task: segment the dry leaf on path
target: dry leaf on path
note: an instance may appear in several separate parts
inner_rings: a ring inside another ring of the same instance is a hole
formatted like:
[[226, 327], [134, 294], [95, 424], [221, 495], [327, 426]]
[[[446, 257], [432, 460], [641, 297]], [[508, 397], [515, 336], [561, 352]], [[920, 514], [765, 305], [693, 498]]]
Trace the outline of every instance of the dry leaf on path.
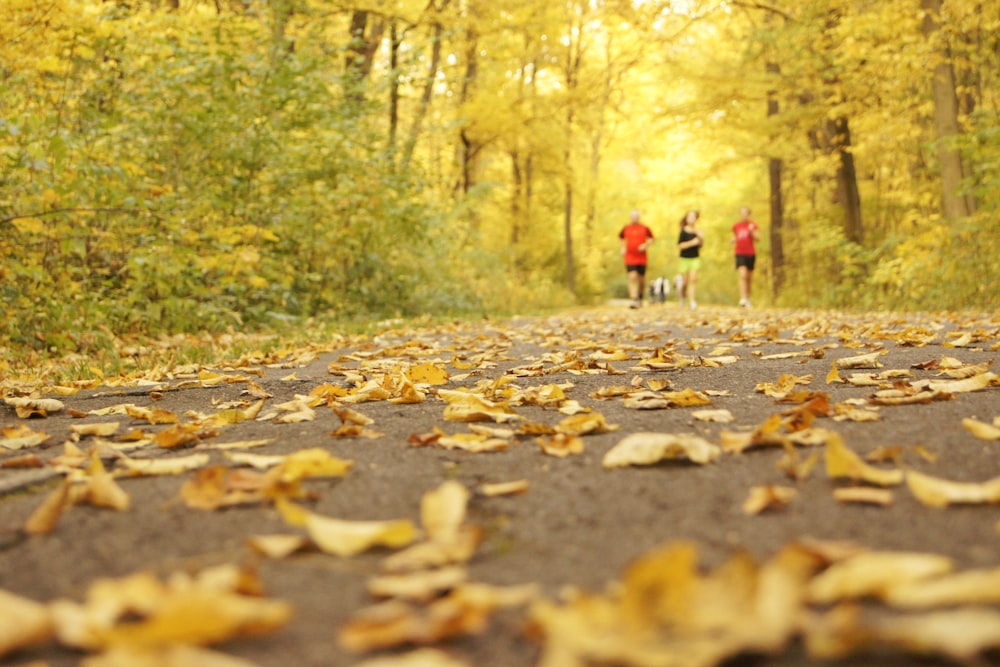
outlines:
[[7, 591], [0, 588], [0, 658], [18, 649], [47, 642], [54, 635], [54, 626], [48, 609], [45, 605]]
[[442, 568], [409, 573], [405, 574], [379, 575], [368, 580], [367, 585], [368, 592], [374, 597], [389, 598], [400, 598], [408, 600], [426, 602], [455, 587], [466, 582], [468, 578], [467, 568], [460, 566], [447, 566]]
[[52, 437], [46, 433], [34, 431], [25, 425], [5, 427], [0, 432], [0, 447], [10, 450], [19, 450], [25, 448], [34, 447], [45, 443]]
[[807, 588], [808, 601], [818, 604], [829, 604], [840, 601], [871, 597], [881, 598], [893, 587], [908, 581], [913, 581], [949, 573], [953, 566], [950, 558], [936, 554], [907, 552], [865, 552], [850, 557], [834, 564], [811, 580]]
[[170, 644], [170, 645], [151, 647], [129, 646], [116, 646], [101, 654], [84, 658], [79, 667], [256, 667], [255, 663], [234, 656], [204, 648], [182, 644]]
[[579, 454], [583, 452], [585, 448], [584, 440], [581, 437], [564, 433], [555, 433], [550, 435], [543, 435], [536, 438], [536, 441], [543, 452], [548, 455], [557, 457], [564, 458], [572, 454]]
[[975, 437], [982, 440], [1000, 440], [1000, 427], [971, 418], [966, 418], [961, 421], [963, 427]]
[[742, 505], [743, 513], [750, 515], [755, 515], [769, 509], [780, 509], [786, 506], [798, 495], [798, 491], [792, 487], [772, 485], [752, 487], [749, 495]]
[[831, 433], [826, 445], [825, 454], [825, 462], [827, 474], [832, 479], [846, 478], [856, 482], [864, 482], [880, 486], [891, 486], [901, 484], [904, 480], [904, 471], [897, 469], [887, 470], [874, 467], [862, 460], [860, 456], [846, 446], [839, 434]]
[[893, 494], [891, 490], [871, 487], [840, 487], [833, 490], [834, 498], [841, 503], [874, 504], [872, 505], [887, 506], [893, 504]]
[[422, 648], [404, 654], [390, 655], [372, 658], [358, 663], [353, 667], [471, 667], [471, 665], [444, 651], [431, 648]]
[[906, 482], [911, 492], [923, 505], [942, 508], [952, 504], [992, 504], [1000, 502], [1000, 476], [991, 479], [981, 483], [967, 482], [955, 482], [934, 477], [915, 471], [909, 471], [906, 475]]
[[4, 397], [5, 404], [15, 408], [15, 411], [19, 418], [26, 419], [37, 416], [42, 417], [46, 417], [51, 413], [59, 412], [64, 409], [64, 405], [61, 401], [54, 399], [23, 397]]
[[529, 485], [527, 480], [522, 479], [508, 482], [484, 483], [480, 485], [479, 490], [484, 496], [491, 497], [510, 495], [519, 495], [527, 492]]
[[875, 368], [879, 368], [883, 366], [877, 359], [888, 352], [884, 350], [880, 350], [872, 353], [837, 359], [835, 362], [837, 368], [844, 369]]
[[713, 409], [711, 410], [696, 410], [691, 413], [693, 418], [697, 421], [701, 421], [719, 423], [729, 423], [734, 421], [734, 417], [728, 409]]
[[651, 465], [668, 459], [685, 459], [701, 464], [713, 462], [721, 455], [721, 449], [699, 436], [688, 434], [675, 434], [644, 432], [636, 432], [625, 437], [605, 454], [601, 465], [606, 468], [625, 467], [635, 465]]
[[407, 519], [382, 521], [352, 521], [322, 516], [307, 511], [305, 527], [310, 537], [323, 552], [343, 557], [353, 556], [378, 546], [396, 549], [409, 545], [417, 538], [418, 532], [416, 526]]

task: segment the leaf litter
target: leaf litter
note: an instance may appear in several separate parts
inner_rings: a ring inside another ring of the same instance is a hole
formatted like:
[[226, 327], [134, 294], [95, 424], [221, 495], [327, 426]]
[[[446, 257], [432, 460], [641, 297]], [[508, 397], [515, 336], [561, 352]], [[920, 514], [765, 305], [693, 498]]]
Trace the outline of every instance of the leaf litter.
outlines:
[[[355, 408], [366, 403], [440, 406], [440, 420], [467, 425], [469, 432], [410, 434], [410, 445], [456, 449], [471, 455], [500, 453], [534, 438], [542, 453], [559, 458], [585, 455], [584, 439], [628, 430], [601, 458], [604, 469], [657, 466], [665, 461], [724, 466], [728, 460], [774, 446], [785, 450], [778, 468], [801, 485], [822, 460], [835, 502], [888, 507], [894, 503], [893, 487], [905, 488], [927, 510], [1000, 503], [1000, 480], [948, 480], [914, 469], [897, 445], [863, 458], [831, 424], [885, 420], [887, 410], [906, 410], [1000, 387], [989, 360], [970, 362], [951, 356], [924, 360], [906, 369], [879, 371], [898, 349], [938, 345], [959, 351], [1000, 349], [997, 322], [919, 326], [843, 319], [821, 314], [801, 317], [786, 338], [775, 324], [719, 313], [714, 338], [650, 338], [652, 345], [620, 343], [621, 316], [612, 317], [590, 337], [565, 338], [542, 325], [490, 339], [483, 335], [452, 344], [360, 345], [329, 364], [328, 374], [340, 380], [270, 405], [274, 390], [258, 382], [267, 369], [306, 367], [323, 349], [292, 351], [282, 358], [249, 355], [229, 368], [183, 368], [105, 382], [105, 387], [144, 387], [153, 401], [173, 392], [243, 384], [245, 397], [213, 411], [183, 413], [128, 403], [97, 410], [66, 409], [71, 418], [122, 416], [133, 423], [95, 422], [68, 427], [62, 455], [39, 460], [64, 476], [22, 524], [26, 534], [53, 534], [63, 513], [94, 507], [129, 512], [131, 499], [116, 480], [156, 475], [186, 475], [176, 499], [204, 512], [245, 505], [275, 508], [295, 533], [246, 536], [248, 550], [279, 562], [309, 551], [346, 560], [371, 551], [385, 555], [367, 588], [374, 601], [339, 626], [336, 640], [346, 650], [361, 654], [391, 648], [405, 651], [358, 664], [465, 664], [452, 653], [425, 647], [459, 636], [488, 634], [492, 615], [507, 610], [522, 614], [544, 667], [593, 664], [714, 666], [737, 654], [781, 653], [798, 640], [811, 658], [827, 659], [880, 648], [967, 661], [1000, 646], [1000, 578], [997, 567], [957, 571], [949, 558], [931, 553], [884, 552], [797, 539], [760, 561], [739, 550], [713, 569], [700, 567], [696, 543], [674, 541], [635, 558], [605, 592], [566, 592], [553, 599], [534, 582], [498, 585], [473, 581], [469, 562], [483, 556], [484, 529], [469, 520], [470, 489], [451, 480], [423, 494], [419, 524], [406, 517], [362, 521], [319, 514], [305, 506], [321, 494], [306, 485], [364, 472], [316, 447], [282, 455], [241, 451], [273, 444], [277, 438], [213, 441], [238, 424], [271, 422], [281, 428], [320, 419], [326, 409], [342, 424], [332, 436], [380, 438], [375, 420]], [[268, 635], [291, 621], [291, 605], [263, 598], [254, 572], [230, 566], [196, 576], [177, 572], [165, 584], [145, 575], [95, 582], [85, 601], [35, 601], [0, 589], [0, 655], [51, 642], [91, 653], [84, 664], [250, 664], [201, 648], [245, 635]], [[774, 411], [751, 424], [716, 404], [734, 393], [696, 385], [674, 390], [678, 372], [794, 360], [807, 361], [836, 355], [824, 382], [869, 392], [838, 403], [812, 388], [813, 374], [760, 377], [752, 389], [774, 401]], [[4, 402], [21, 421], [46, 419], [64, 412], [64, 401], [100, 385], [33, 387], [2, 383]], [[644, 432], [606, 419], [595, 407], [609, 400], [636, 412], [712, 407], [687, 413], [700, 431]], [[741, 508], [749, 521], [762, 514], [780, 515], [805, 501], [800, 488], [762, 481], [749, 487]], [[21, 449], [51, 447], [53, 435], [13, 422], [0, 432], [0, 453], [10, 462]], [[478, 498], [511, 499], [534, 492], [527, 479], [481, 483]], [[523, 385], [532, 378], [616, 376], [635, 373], [630, 384], [604, 383], [581, 392], [573, 381]], [[969, 416], [959, 424], [974, 440], [992, 442], [1000, 425]], [[518, 335], [539, 340], [547, 351], [533, 360], [506, 356]], [[777, 354], [746, 353], [764, 344], [800, 346], [802, 350]], [[937, 459], [917, 442], [909, 447], [929, 465]], [[838, 356], [868, 339], [874, 352]], [[279, 380], [291, 385], [302, 381], [294, 372]], [[713, 430], [710, 425], [734, 423], [742, 428]], [[799, 448], [821, 448], [802, 459]], [[875, 370], [842, 377], [841, 370]]]

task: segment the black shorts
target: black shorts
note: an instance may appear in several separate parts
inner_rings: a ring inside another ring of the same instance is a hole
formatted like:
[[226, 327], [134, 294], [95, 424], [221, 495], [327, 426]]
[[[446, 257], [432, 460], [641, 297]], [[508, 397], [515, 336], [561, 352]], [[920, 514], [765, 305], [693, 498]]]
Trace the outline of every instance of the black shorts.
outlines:
[[635, 264], [633, 265], [626, 265], [626, 269], [628, 273], [635, 272], [639, 274], [640, 276], [644, 276], [646, 272], [646, 265], [641, 265]]
[[755, 266], [755, 255], [741, 255], [737, 254], [735, 257], [735, 265], [737, 269], [742, 266], [746, 266], [749, 271], [753, 271]]

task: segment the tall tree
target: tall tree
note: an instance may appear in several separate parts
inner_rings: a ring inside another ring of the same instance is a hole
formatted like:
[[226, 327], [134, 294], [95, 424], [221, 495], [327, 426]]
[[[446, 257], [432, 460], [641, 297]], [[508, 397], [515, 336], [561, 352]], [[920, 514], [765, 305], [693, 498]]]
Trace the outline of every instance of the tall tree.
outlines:
[[942, 210], [945, 218], [953, 221], [970, 215], [970, 203], [962, 192], [965, 169], [961, 155], [954, 141], [961, 133], [958, 117], [958, 100], [956, 92], [955, 73], [948, 44], [940, 28], [942, 0], [920, 0], [924, 13], [924, 33], [936, 48], [936, 62], [932, 70], [931, 88], [934, 106], [934, 122], [937, 139], [937, 152], [941, 176], [941, 194]]

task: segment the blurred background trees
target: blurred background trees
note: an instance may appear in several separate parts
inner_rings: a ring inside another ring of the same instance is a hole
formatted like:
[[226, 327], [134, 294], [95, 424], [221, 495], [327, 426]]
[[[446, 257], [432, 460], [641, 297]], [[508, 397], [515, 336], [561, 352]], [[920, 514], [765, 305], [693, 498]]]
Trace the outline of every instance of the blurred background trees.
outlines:
[[625, 292], [616, 235], [634, 207], [657, 234], [649, 272], [675, 274], [677, 222], [688, 207], [700, 209], [707, 238], [700, 293], [703, 302], [736, 303], [728, 230], [745, 204], [764, 227], [756, 300], [783, 306], [933, 309], [998, 308], [1000, 296], [1000, 6], [971, 0], [758, 2], [633, 0], [509, 0], [7, 0], [0, 8], [0, 300], [4, 340], [13, 345], [72, 351], [91, 332], [151, 334], [181, 331], [265, 330], [314, 318], [359, 319], [422, 314], [501, 314], [603, 300]]

